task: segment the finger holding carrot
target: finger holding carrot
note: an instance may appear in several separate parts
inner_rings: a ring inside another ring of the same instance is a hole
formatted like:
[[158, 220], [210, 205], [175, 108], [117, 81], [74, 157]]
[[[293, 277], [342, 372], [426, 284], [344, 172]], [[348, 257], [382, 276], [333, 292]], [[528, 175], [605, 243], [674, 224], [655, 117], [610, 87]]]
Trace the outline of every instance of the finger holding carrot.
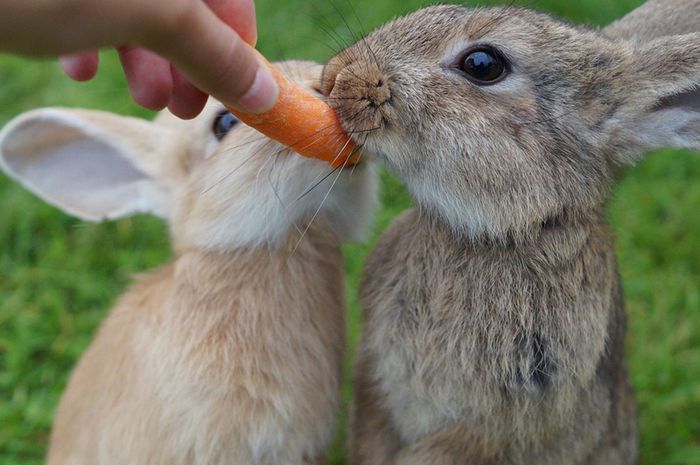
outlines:
[[226, 104], [246, 123], [302, 155], [326, 161], [335, 168], [355, 162], [357, 148], [353, 140], [344, 133], [336, 116], [328, 105], [285, 78], [253, 48], [257, 37], [254, 0], [120, 0], [56, 0], [38, 4], [21, 0], [4, 0], [0, 17], [0, 50], [32, 56], [70, 55], [61, 61], [68, 75], [78, 80], [89, 80], [97, 73], [98, 59], [96, 48], [117, 46], [133, 98], [147, 109], [158, 110], [167, 106], [174, 114], [183, 118], [192, 118], [201, 112], [209, 94]]
[[123, 66], [133, 96], [137, 102], [150, 109], [156, 110], [168, 106], [173, 113], [184, 118], [195, 117], [204, 106], [208, 94], [230, 105], [254, 113], [266, 112], [276, 102], [279, 89], [272, 75], [260, 62], [249, 44], [254, 44], [256, 39], [254, 0], [120, 0], [54, 0], [50, 2], [27, 2], [23, 0], [4, 0], [0, 5], [0, 50], [35, 57], [70, 55], [63, 63], [68, 74], [79, 80], [88, 80], [96, 74], [98, 62], [95, 50], [110, 46], [119, 48]]
[[335, 112], [322, 100], [312, 95], [297, 84], [288, 79], [263, 57], [259, 54], [259, 59], [272, 74], [281, 90], [276, 104], [266, 112], [259, 114], [252, 114], [237, 108], [229, 108], [241, 121], [273, 139], [291, 148], [298, 154], [328, 162], [334, 168], [354, 164], [359, 160], [357, 145], [344, 131]]

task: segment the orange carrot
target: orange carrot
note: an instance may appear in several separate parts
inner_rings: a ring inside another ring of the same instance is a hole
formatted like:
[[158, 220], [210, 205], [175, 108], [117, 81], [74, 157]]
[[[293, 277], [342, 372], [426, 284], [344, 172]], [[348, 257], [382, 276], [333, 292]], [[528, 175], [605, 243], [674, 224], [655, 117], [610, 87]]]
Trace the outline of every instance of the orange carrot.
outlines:
[[243, 122], [269, 137], [289, 147], [301, 155], [329, 162], [333, 168], [358, 163], [357, 147], [353, 140], [345, 133], [335, 112], [322, 100], [312, 95], [295, 83], [289, 80], [261, 55], [261, 59], [271, 71], [280, 88], [279, 98], [273, 109], [261, 114], [248, 114], [232, 108], [228, 109]]

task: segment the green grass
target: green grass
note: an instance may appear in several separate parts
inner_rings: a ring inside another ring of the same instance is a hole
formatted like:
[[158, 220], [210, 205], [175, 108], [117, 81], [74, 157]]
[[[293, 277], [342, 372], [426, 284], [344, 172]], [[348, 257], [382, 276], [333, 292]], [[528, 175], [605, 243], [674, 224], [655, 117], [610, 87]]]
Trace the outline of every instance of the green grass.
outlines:
[[[0, 465], [33, 465], [42, 463], [53, 411], [72, 366], [85, 348], [110, 305], [129, 282], [132, 274], [159, 265], [169, 257], [166, 229], [159, 221], [144, 216], [109, 224], [89, 225], [61, 214], [5, 179], [0, 180]], [[629, 362], [639, 402], [643, 465], [700, 465], [700, 214], [700, 157], [689, 153], [664, 151], [652, 154], [646, 160], [624, 174], [609, 208], [611, 222], [618, 237], [618, 253], [630, 317], [628, 345]], [[344, 17], [357, 35], [397, 15], [427, 3], [415, 0], [351, 0], [362, 23], [361, 28], [346, 0], [315, 0], [308, 2], [285, 0], [259, 0], [260, 48], [272, 59], [290, 58], [327, 59], [339, 45], [353, 40], [343, 21]], [[66, 105], [105, 109], [122, 113], [150, 116], [131, 103], [113, 53], [106, 53], [99, 78], [88, 84], [74, 84], [62, 76], [56, 65], [0, 56], [0, 125], [21, 112], [41, 106]], [[541, 0], [533, 6], [583, 23], [603, 24], [640, 4], [641, 0]], [[355, 245], [346, 248], [350, 309], [350, 342], [355, 345], [359, 329], [359, 313], [355, 298], [359, 272], [370, 245]], [[385, 175], [382, 195], [384, 206], [378, 217], [373, 240], [398, 212], [411, 202], [399, 183]], [[334, 464], [342, 463], [340, 446], [334, 449]], [[345, 394], [348, 399], [352, 387], [346, 382]]]

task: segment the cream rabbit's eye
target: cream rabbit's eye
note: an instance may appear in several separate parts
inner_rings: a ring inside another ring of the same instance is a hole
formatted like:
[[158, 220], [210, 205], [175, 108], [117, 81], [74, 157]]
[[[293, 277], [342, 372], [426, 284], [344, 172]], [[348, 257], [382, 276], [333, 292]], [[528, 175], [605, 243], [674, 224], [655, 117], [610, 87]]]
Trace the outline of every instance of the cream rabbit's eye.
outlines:
[[231, 130], [234, 127], [241, 121], [231, 113], [227, 111], [222, 111], [216, 118], [213, 125], [213, 132], [216, 137], [219, 141], [223, 139]]
[[503, 79], [507, 73], [507, 68], [505, 60], [493, 49], [486, 47], [483, 47], [470, 50], [461, 61], [459, 68], [471, 81], [481, 85], [487, 85], [496, 83]]

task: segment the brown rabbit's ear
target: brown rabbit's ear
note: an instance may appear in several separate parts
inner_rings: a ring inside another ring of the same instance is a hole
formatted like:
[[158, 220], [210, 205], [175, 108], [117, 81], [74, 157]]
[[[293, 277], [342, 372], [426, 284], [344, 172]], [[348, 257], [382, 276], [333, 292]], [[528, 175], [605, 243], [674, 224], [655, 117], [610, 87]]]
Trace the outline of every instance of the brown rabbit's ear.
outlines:
[[652, 41], [636, 51], [633, 63], [633, 78], [628, 95], [626, 109], [619, 115], [626, 141], [630, 142], [633, 150], [646, 150], [667, 147], [700, 150], [700, 34], [690, 34], [681, 36], [673, 36]]
[[33, 111], [17, 117], [0, 132], [0, 168], [42, 199], [72, 215], [88, 221], [98, 221], [117, 218], [143, 212], [151, 213], [164, 217], [168, 215], [170, 198], [166, 174], [173, 169], [164, 150], [173, 137], [170, 130], [143, 120], [94, 111], [58, 109], [53, 108]]
[[649, 0], [642, 5], [625, 16], [611, 24], [602, 30], [603, 34], [613, 39], [635, 40], [643, 42], [666, 36], [686, 34], [700, 32], [700, 0]]

